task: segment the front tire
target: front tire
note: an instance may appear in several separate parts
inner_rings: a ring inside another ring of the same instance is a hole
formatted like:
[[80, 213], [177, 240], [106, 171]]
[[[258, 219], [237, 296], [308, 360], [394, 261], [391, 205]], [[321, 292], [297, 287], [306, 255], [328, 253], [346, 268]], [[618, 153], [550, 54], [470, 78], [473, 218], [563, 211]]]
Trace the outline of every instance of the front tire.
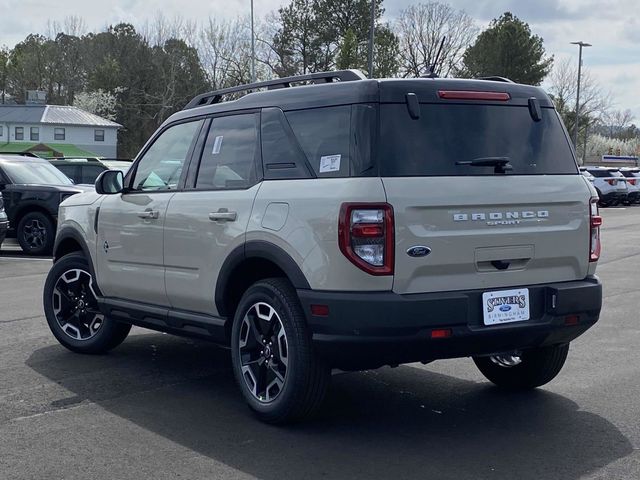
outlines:
[[473, 359], [480, 372], [490, 381], [499, 387], [511, 390], [528, 390], [544, 385], [556, 377], [565, 363], [569, 349], [569, 344], [540, 347], [524, 351], [520, 356], [521, 363], [511, 366], [504, 366], [504, 362], [496, 362], [490, 357], [474, 357]]
[[255, 283], [244, 294], [237, 308], [232, 329], [232, 357], [234, 374], [243, 395], [249, 406], [262, 421], [274, 424], [288, 423], [310, 417], [318, 410], [324, 398], [330, 378], [330, 370], [314, 351], [309, 330], [296, 292], [286, 279], [272, 278]]
[[49, 216], [41, 212], [35, 212], [27, 213], [20, 221], [17, 228], [17, 240], [24, 252], [31, 255], [45, 255], [50, 253], [53, 247], [55, 234], [55, 230], [53, 222]]
[[131, 325], [119, 323], [103, 315], [98, 308], [97, 297], [97, 289], [87, 260], [82, 253], [71, 253], [63, 257], [53, 265], [46, 279], [43, 294], [43, 304], [47, 322], [54, 336], [65, 347], [77, 353], [92, 354], [106, 353], [124, 341], [131, 329]]

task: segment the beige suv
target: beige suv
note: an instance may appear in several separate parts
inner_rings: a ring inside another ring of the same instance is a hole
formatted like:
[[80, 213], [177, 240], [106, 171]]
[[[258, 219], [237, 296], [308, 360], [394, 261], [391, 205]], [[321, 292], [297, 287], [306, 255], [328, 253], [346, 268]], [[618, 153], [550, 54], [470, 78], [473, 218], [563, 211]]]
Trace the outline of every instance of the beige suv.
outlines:
[[[123, 342], [132, 325], [211, 340], [231, 347], [233, 368], [245, 400], [263, 421], [278, 423], [306, 418], [320, 407], [333, 369], [358, 370], [411, 362], [470, 356], [488, 379], [503, 388], [529, 389], [545, 384], [556, 376], [566, 360], [569, 343], [597, 322], [601, 307], [601, 285], [594, 275], [600, 251], [597, 193], [579, 171], [565, 130], [547, 95], [540, 89], [504, 81], [436, 79], [368, 80], [357, 71], [339, 71], [281, 79], [204, 94], [167, 120], [143, 148], [127, 175], [107, 170], [96, 180], [96, 192], [73, 196], [60, 207], [54, 262], [44, 289], [44, 308], [52, 332], [65, 347], [80, 353], [102, 353]], [[235, 101], [222, 101], [226, 95], [250, 92]]]

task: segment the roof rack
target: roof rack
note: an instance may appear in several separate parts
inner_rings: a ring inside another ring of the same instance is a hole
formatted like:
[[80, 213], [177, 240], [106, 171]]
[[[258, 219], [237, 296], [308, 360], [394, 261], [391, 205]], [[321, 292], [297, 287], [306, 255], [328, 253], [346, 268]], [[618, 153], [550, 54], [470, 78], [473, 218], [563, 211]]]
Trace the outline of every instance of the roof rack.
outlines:
[[321, 72], [281, 78], [221, 89], [196, 96], [182, 110], [186, 110], [202, 106], [211, 105], [219, 103], [223, 96], [228, 94], [253, 90], [263, 88], [270, 90], [291, 87], [291, 83], [296, 83], [308, 81], [312, 82], [313, 84], [330, 83], [335, 80], [342, 81], [351, 81], [364, 80], [367, 78], [358, 70], [338, 70], [340, 71]]
[[26, 151], [28, 152], [8, 152], [2, 151], [1, 147], [0, 149], [0, 154], [5, 155], [11, 155], [27, 157], [34, 158], [41, 158], [40, 156], [32, 152]]
[[508, 78], [499, 76], [487, 76], [485, 77], [480, 77], [476, 79], [481, 80], [495, 81], [509, 83], [516, 83]]

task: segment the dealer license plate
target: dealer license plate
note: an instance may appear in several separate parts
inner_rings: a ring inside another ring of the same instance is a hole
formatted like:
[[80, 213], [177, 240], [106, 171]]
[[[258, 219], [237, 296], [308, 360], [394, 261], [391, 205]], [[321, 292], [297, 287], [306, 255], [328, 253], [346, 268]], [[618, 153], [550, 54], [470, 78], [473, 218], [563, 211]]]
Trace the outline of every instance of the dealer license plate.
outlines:
[[485, 325], [491, 325], [514, 322], [525, 321], [530, 319], [529, 299], [529, 289], [514, 289], [508, 290], [488, 292], [483, 293], [483, 316]]

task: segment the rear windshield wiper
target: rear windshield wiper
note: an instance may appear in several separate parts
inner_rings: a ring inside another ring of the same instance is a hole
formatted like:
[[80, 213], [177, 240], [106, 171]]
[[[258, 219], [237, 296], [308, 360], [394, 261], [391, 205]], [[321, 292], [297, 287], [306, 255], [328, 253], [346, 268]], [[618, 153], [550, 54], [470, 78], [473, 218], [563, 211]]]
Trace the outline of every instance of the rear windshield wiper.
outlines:
[[504, 174], [508, 171], [513, 170], [513, 166], [508, 162], [510, 161], [509, 157], [481, 157], [468, 161], [457, 161], [455, 165], [466, 165], [474, 167], [494, 167], [494, 173], [499, 174]]

